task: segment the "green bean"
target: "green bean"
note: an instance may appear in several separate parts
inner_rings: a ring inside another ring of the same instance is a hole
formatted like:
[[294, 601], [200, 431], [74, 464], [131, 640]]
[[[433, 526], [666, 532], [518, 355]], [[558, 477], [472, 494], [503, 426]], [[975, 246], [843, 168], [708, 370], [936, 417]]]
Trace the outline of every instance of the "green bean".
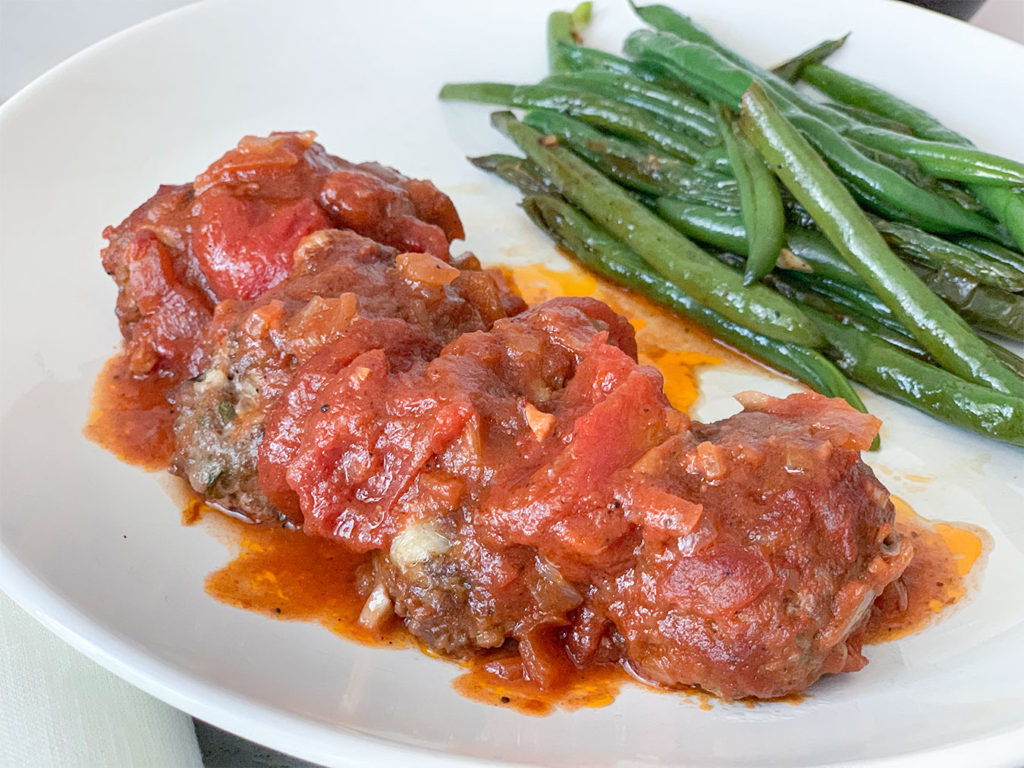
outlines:
[[[846, 306], [845, 317], [837, 302], [835, 309], [831, 310], [818, 306], [820, 302], [807, 304], [840, 318], [842, 322], [853, 325], [884, 340], [910, 354], [935, 364], [935, 359], [907, 333], [906, 329], [878, 316], [861, 314], [854, 305]], [[1024, 380], [1024, 359], [991, 339], [981, 338], [999, 361]], [[802, 303], [808, 303], [801, 300], [800, 296], [806, 297], [806, 290], [800, 289], [799, 296], [791, 292], [787, 292], [775, 283], [769, 282], [772, 287], [779, 291], [782, 295]]]
[[930, 355], [910, 336], [904, 332], [893, 329], [871, 318], [850, 313], [845, 316], [834, 316], [832, 317], [845, 325], [854, 327], [864, 333], [916, 358], [932, 363], [934, 362]]
[[[951, 199], [966, 210], [978, 212], [996, 221], [996, 217], [988, 207], [983, 203], [974, 190], [976, 188], [969, 185], [963, 185], [943, 179], [934, 179], [935, 186], [934, 191], [941, 196]], [[1001, 226], [1000, 231], [1002, 239], [1012, 244], [1013, 240], [1006, 228]], [[987, 189], [997, 189], [999, 188], [987, 187]]]
[[[560, 197], [560, 192], [544, 176], [542, 171], [529, 159], [510, 155], [495, 154], [486, 156], [467, 159], [478, 167], [517, 187], [525, 195], [536, 194]], [[645, 199], [638, 196], [639, 201], [652, 208], [658, 198], [650, 197]]]
[[520, 189], [525, 194], [545, 194], [558, 195], [557, 189], [544, 179], [541, 170], [529, 159], [503, 154], [492, 154], [485, 156], [469, 158], [471, 163], [482, 170], [489, 172]]
[[631, 2], [632, 9], [643, 21], [658, 30], [670, 33], [685, 40], [713, 47], [738, 63], [748, 64], [748, 62], [730, 49], [722, 45], [705, 30], [695, 23], [690, 18], [667, 6], [658, 4], [643, 6], [637, 6], [635, 2]]
[[731, 206], [738, 198], [735, 181], [726, 177], [701, 171], [678, 159], [659, 154], [656, 149], [636, 144], [601, 132], [587, 124], [554, 110], [536, 109], [526, 113], [522, 121], [544, 134], [556, 136], [560, 143], [569, 147], [601, 172], [633, 190], [656, 196], [665, 195], [693, 201], [707, 201], [718, 206]]
[[[987, 213], [987, 209], [973, 195], [962, 188], [923, 173], [913, 161], [888, 154], [876, 149], [862, 145], [854, 147], [872, 160], [895, 171], [916, 186], [948, 201], [938, 210], [930, 209], [928, 218], [907, 211], [875, 193], [872, 186], [862, 183], [855, 177], [850, 178], [849, 187], [858, 199], [875, 210], [916, 226], [948, 231], [949, 227], [944, 225], [935, 217], [949, 211], [948, 202], [973, 213]], [[722, 174], [732, 173], [724, 147], [716, 147], [708, 150], [695, 164], [699, 168]], [[991, 233], [1001, 237], [1001, 232], [988, 221], [973, 215], [967, 223], [985, 228]], [[926, 198], [918, 198], [920, 205], [931, 205]], [[795, 212], [787, 202], [786, 207], [791, 215]], [[807, 222], [795, 222], [808, 227]]]
[[[844, 115], [803, 96], [790, 83], [755, 65], [718, 42], [688, 18], [667, 6], [648, 6], [636, 9], [641, 18], [653, 26], [683, 40], [698, 43], [720, 53], [759, 82], [780, 105], [795, 106], [849, 136], [892, 153], [913, 158], [927, 171], [938, 177], [1009, 186], [1024, 184], [1024, 164], [986, 152], [982, 152], [962, 143], [950, 143], [892, 133], [851, 121]], [[808, 65], [807, 69], [822, 65]]]
[[839, 295], [826, 295], [816, 290], [800, 284], [792, 279], [792, 274], [782, 278], [777, 272], [765, 277], [765, 282], [781, 294], [803, 307], [809, 307], [835, 316], [852, 317], [862, 319], [873, 327], [884, 328], [890, 333], [902, 334], [902, 326], [883, 315], [871, 314], [870, 308]]
[[829, 57], [845, 44], [850, 35], [848, 33], [840, 38], [824, 41], [773, 68], [772, 72], [778, 77], [790, 83], [798, 81], [804, 68], [811, 63], [820, 63]]
[[634, 251], [571, 206], [555, 198], [544, 196], [528, 196], [523, 202], [523, 207], [530, 217], [562, 247], [571, 252], [587, 267], [696, 322], [741, 351], [754, 356], [808, 384], [817, 391], [830, 397], [841, 397], [858, 410], [865, 412], [865, 407], [847, 380], [820, 354], [804, 347], [780, 342], [732, 322], [706, 307], [649, 267]]
[[[856, 304], [835, 302], [813, 293], [805, 288], [797, 288], [777, 277], [771, 275], [768, 282], [792, 299], [821, 309], [844, 319], [915, 354], [927, 356], [903, 330], [899, 332], [866, 315], [858, 314]], [[507, 155], [492, 155], [470, 160], [477, 166], [516, 186], [527, 195], [558, 196], [537, 166], [531, 160]], [[848, 272], [848, 268], [821, 233], [789, 227], [788, 242], [816, 262], [829, 264], [837, 260]], [[738, 235], [734, 233], [730, 240], [715, 242], [714, 237], [707, 239], [708, 229], [693, 228], [693, 236], [713, 244], [739, 251], [746, 247], [746, 236], [741, 217], [732, 213], [730, 223], [740, 231]], [[712, 222], [724, 223], [725, 218], [720, 211], [700, 206], [690, 206], [694, 208], [702, 208]], [[692, 214], [684, 217], [683, 221], [692, 222], [698, 217]], [[575, 246], [559, 242], [570, 251], [577, 252]], [[658, 202], [671, 204], [679, 202], [663, 198]], [[823, 260], [820, 254], [822, 250], [829, 254]], [[740, 266], [741, 262], [737, 259], [729, 263]], [[997, 349], [1013, 357], [1007, 350]], [[855, 280], [860, 280], [854, 273], [850, 272]], [[808, 272], [806, 266], [799, 271]]]
[[743, 136], [738, 134], [724, 109], [719, 106], [716, 115], [720, 132], [735, 176], [739, 186], [741, 213], [746, 230], [748, 245], [744, 284], [749, 285], [755, 283], [774, 268], [783, 244], [785, 216], [777, 182], [756, 151]]
[[[954, 262], [948, 262], [940, 270], [921, 269], [918, 273], [926, 285], [970, 325], [975, 329], [1016, 340], [1024, 340], [1024, 296], [979, 284], [977, 280], [957, 268]], [[811, 292], [849, 315], [868, 317], [894, 331], [904, 334], [910, 333], [902, 321], [855, 274], [853, 280], [842, 274], [830, 277], [821, 274], [796, 271], [783, 277], [789, 285], [805, 293], [799, 297], [785, 290], [775, 281], [765, 278], [768, 284], [795, 302], [834, 313], [837, 312], [808, 298], [805, 292]], [[986, 339], [982, 339], [1004, 364], [1012, 360], [1002, 348]], [[786, 233], [793, 234], [792, 227]]]
[[570, 13], [563, 11], [554, 11], [549, 14], [547, 25], [547, 47], [549, 72], [554, 73], [569, 71], [569, 64], [565, 61], [562, 51], [564, 46], [559, 43], [575, 44], [577, 42], [572, 35], [572, 22]]
[[981, 284], [1012, 292], [1024, 291], [1024, 273], [1017, 269], [989, 259], [972, 251], [910, 226], [869, 215], [869, 219], [890, 246], [906, 259], [932, 270], [937, 270], [947, 263], [954, 265]]
[[487, 104], [507, 105], [511, 103], [517, 86], [513, 84], [490, 82], [474, 82], [470, 83], [448, 83], [442, 86], [438, 97], [442, 99], [466, 101]]
[[[879, 193], [876, 185], [871, 184], [856, 176], [840, 174], [849, 191], [862, 206], [891, 220], [908, 224], [928, 232], [947, 234], [954, 234], [957, 230], [936, 222], [933, 211], [929, 211], [926, 216], [915, 210], [911, 211], [892, 200], [891, 196], [884, 196]], [[827, 158], [825, 159], [834, 170], [838, 171], [837, 167]]]
[[[938, 269], [947, 261], [962, 266], [977, 278], [979, 272], [990, 278], [981, 284], [996, 284], [1005, 289], [1018, 285], [1024, 274], [980, 257], [975, 262], [967, 249], [906, 226], [872, 217], [871, 221], [894, 250], [902, 257], [933, 270]], [[659, 214], [674, 227], [690, 238], [747, 256], [746, 238], [747, 230], [741, 217], [735, 212], [713, 208], [696, 203], [662, 197], [655, 202]], [[868, 287], [820, 232], [799, 226], [787, 226], [785, 233], [785, 246], [781, 251], [777, 266], [784, 270], [814, 274], [865, 291]], [[1004, 294], [981, 291], [974, 304], [989, 308], [985, 313], [975, 309], [969, 313], [968, 321], [978, 328], [1012, 336], [1014, 312], [1020, 312], [1018, 302]], [[962, 279], [960, 291], [942, 290], [945, 299], [963, 294]], [[952, 305], [958, 310], [966, 303], [966, 298]]]
[[[778, 292], [801, 306], [811, 308], [827, 314], [846, 324], [850, 324], [910, 354], [930, 360], [930, 356], [884, 306], [878, 312], [871, 297], [857, 291], [834, 290], [838, 287], [828, 281], [817, 281], [813, 279], [803, 279], [797, 274], [776, 271], [765, 276], [764, 282]], [[722, 261], [737, 269], [743, 269], [743, 259], [727, 252], [716, 254]]]
[[924, 172], [914, 160], [898, 156], [853, 140], [848, 141], [862, 155], [896, 172], [917, 186], [934, 194], [951, 200], [965, 210], [987, 214], [987, 210], [976, 197], [963, 188], [945, 180], [939, 179]]
[[835, 111], [840, 112], [862, 123], [908, 135], [913, 135], [913, 131], [905, 124], [901, 122], [852, 105], [841, 102], [826, 102], [826, 106]]
[[689, 160], [696, 160], [707, 150], [707, 146], [667, 124], [660, 118], [647, 110], [622, 103], [610, 98], [572, 88], [548, 85], [517, 85], [510, 90], [500, 90], [495, 83], [458, 83], [445, 85], [440, 92], [440, 98], [480, 102], [525, 108], [545, 108], [566, 112], [607, 132], [656, 145], [669, 154]]
[[[846, 324], [851, 325], [907, 353], [931, 363], [935, 362], [931, 355], [913, 338], [902, 324], [864, 285], [862, 289], [807, 274], [776, 271], [764, 277], [764, 282], [778, 292], [798, 304], [824, 313]], [[992, 352], [1018, 377], [1024, 376], [1024, 360], [990, 339], [982, 339]], [[743, 269], [743, 258], [728, 252], [715, 254], [723, 262], [737, 269]]]
[[[778, 266], [787, 273], [778, 273], [764, 277], [765, 283], [797, 304], [810, 306], [834, 315], [849, 315], [886, 328], [903, 336], [909, 333], [903, 323], [847, 264], [820, 232], [791, 226], [786, 229], [786, 247]], [[943, 300], [975, 328], [1013, 339], [1021, 338], [1024, 315], [1024, 298], [984, 286], [952, 266], [944, 270], [921, 270], [921, 279]], [[665, 220], [690, 237], [736, 254], [744, 254], [745, 230], [739, 216], [705, 207], [675, 203], [669, 200], [658, 199], [658, 209]], [[719, 259], [739, 268], [743, 268], [743, 261], [726, 254], [718, 254]], [[1007, 363], [1006, 354], [996, 354], [1003, 363]], [[985, 341], [990, 348], [999, 346]]]
[[810, 230], [816, 230], [817, 226], [810, 214], [792, 195], [783, 185], [782, 189], [784, 204], [787, 211], [788, 221], [791, 225]]
[[[663, 219], [690, 238], [743, 256], [748, 256], [747, 228], [741, 215], [735, 212], [667, 197], [658, 197], [654, 205]], [[778, 269], [827, 279], [826, 287], [841, 282], [862, 293], [871, 290], [843, 259], [841, 255], [820, 231], [790, 225], [785, 228], [783, 247], [776, 265]], [[889, 311], [884, 304], [873, 302], [873, 306], [865, 307], [865, 311]]]
[[[967, 146], [973, 145], [967, 138], [948, 128], [928, 113], [875, 86], [822, 65], [812, 65], [805, 68], [804, 79], [831, 97], [897, 120], [909, 126], [914, 134], [922, 138]], [[980, 185], [971, 185], [971, 189], [1006, 227], [1019, 248], [1024, 249], [1024, 193], [1003, 188]]]
[[[805, 98], [790, 83], [753, 63], [718, 41], [688, 17], [667, 6], [657, 5], [638, 7], [634, 5], [634, 9], [643, 21], [665, 34], [662, 46], [674, 40], [692, 45], [683, 48], [679, 55], [689, 55], [689, 66], [699, 65], [702, 60], [715, 62], [717, 71], [697, 66], [690, 76], [706, 83], [720, 80], [731, 97], [715, 99], [738, 109], [740, 98], [749, 85], [738, 76], [741, 72], [751, 79], [756, 79], [780, 107], [799, 108], [830, 126], [839, 130], [849, 125], [850, 121], [846, 116], [821, 104]], [[646, 31], [639, 31], [627, 38], [626, 49], [632, 55], [638, 55], [635, 49], [639, 40], [649, 40], [658, 36]], [[678, 68], [670, 65], [666, 68], [676, 77], [680, 76]], [[809, 63], [805, 70], [815, 65]], [[706, 58], [711, 54], [716, 54], [710, 59]], [[723, 63], [733, 65], [726, 68]]]
[[558, 111], [547, 109], [532, 109], [525, 113], [522, 121], [544, 135], [556, 137], [559, 144], [570, 148], [602, 172], [630, 189], [653, 195], [669, 194], [677, 188], [676, 178], [688, 184], [692, 178], [688, 164], [678, 158], [655, 155], [653, 149], [604, 133], [589, 125]]
[[900, 401], [933, 417], [992, 438], [1024, 447], [1024, 401], [1021, 397], [994, 391], [988, 387], [967, 381], [942, 369], [921, 361], [863, 333], [842, 324], [811, 309], [810, 313], [827, 337], [836, 363], [847, 375], [886, 397]]
[[716, 173], [727, 175], [731, 174], [732, 170], [728, 155], [724, 146], [710, 148], [695, 164], [700, 168]]
[[1020, 377], [1024, 380], [1024, 358], [1017, 355], [1008, 349], [993, 341], [985, 339], [993, 352], [1004, 364]]
[[855, 314], [871, 317], [892, 330], [900, 332], [909, 332], [898, 316], [866, 286], [860, 286], [813, 275], [796, 273], [788, 273], [785, 278], [792, 284], [814, 292]]
[[673, 36], [647, 30], [639, 30], [630, 34], [625, 40], [624, 51], [642, 63], [660, 68], [679, 79], [685, 84], [710, 101], [716, 101], [735, 109], [739, 107], [739, 97], [749, 86], [752, 76], [743, 68], [712, 49], [705, 46], [678, 39]]
[[850, 267], [842, 256], [820, 231], [797, 226], [787, 226], [785, 237], [786, 244], [777, 266], [782, 269], [823, 277], [835, 282], [845, 283], [852, 286], [866, 288], [866, 284], [861, 279]]
[[939, 142], [908, 136], [872, 126], [860, 124], [848, 126], [841, 132], [850, 138], [897, 155], [912, 158], [926, 171], [936, 177], [970, 183], [1010, 187], [1024, 184], [1024, 164], [967, 146]]
[[[967, 138], [945, 126], [930, 114], [871, 84], [824, 66], [809, 66], [804, 74], [805, 79], [821, 91], [845, 103], [853, 103], [858, 107], [896, 119], [910, 127], [914, 134], [922, 138], [967, 146], [973, 146]], [[1018, 247], [1024, 249], [1024, 193], [1003, 188], [971, 184], [971, 189], [1008, 229]]]
[[[708, 206], [660, 196], [654, 204], [661, 217], [688, 237], [745, 257], [748, 255], [747, 229], [739, 212], [726, 211]], [[860, 277], [852, 270], [832, 244], [818, 231], [796, 226], [787, 226], [784, 235], [785, 246], [781, 251], [776, 267], [782, 270], [825, 278], [832, 282], [844, 283], [861, 291], [870, 290]]]
[[819, 335], [797, 307], [762, 285], [744, 287], [740, 276], [717, 261], [633, 199], [620, 187], [564, 148], [545, 146], [540, 133], [515, 119], [511, 113], [499, 112], [492, 116], [492, 123], [536, 163], [561, 193], [599, 223], [624, 240], [655, 269], [703, 304], [729, 319], [776, 339], [811, 346], [818, 342]]
[[996, 237], [990, 239], [996, 240], [1005, 246], [1012, 246], [1024, 251], [1024, 194], [1019, 190], [1008, 190], [1004, 188], [969, 184], [969, 188], [1005, 227], [1011, 239]]
[[855, 302], [850, 302], [838, 297], [830, 298], [801, 285], [791, 279], [792, 275], [783, 277], [781, 273], [773, 273], [765, 277], [765, 282], [787, 297], [805, 306], [824, 313], [845, 324], [853, 326], [902, 350], [919, 358], [931, 360], [930, 356], [898, 322], [894, 324], [877, 315], [867, 313]]
[[858, 198], [888, 217], [912, 223], [934, 232], [944, 233], [967, 231], [994, 237], [1000, 236], [997, 225], [975, 212], [965, 210], [956, 202], [919, 187], [895, 171], [864, 156], [835, 130], [813, 117], [797, 112], [790, 114], [790, 120], [815, 148], [828, 158], [829, 164], [849, 185]]
[[[831, 126], [786, 102], [785, 113], [829, 161], [862, 200], [884, 215], [901, 219], [935, 232], [967, 231], [998, 239], [1004, 236], [995, 224], [979, 214], [965, 210], [953, 201], [921, 189], [894, 171], [861, 155]], [[628, 51], [643, 58], [654, 57], [706, 97], [734, 106], [738, 104], [743, 92], [753, 81], [751, 75], [710, 48], [644, 30], [631, 34], [626, 43]]]
[[[839, 281], [834, 281], [807, 273], [793, 272], [783, 273], [775, 271], [764, 277], [765, 283], [795, 303], [814, 307], [833, 314], [860, 316], [870, 318], [896, 332], [907, 333], [906, 329], [887, 307], [866, 287], [852, 286]], [[711, 252], [716, 259], [740, 272], [745, 269], [745, 258], [731, 251], [720, 250]]]
[[989, 259], [1020, 270], [1024, 270], [1024, 253], [1010, 249], [984, 238], [972, 235], [964, 235], [952, 239], [956, 244], [982, 255]]
[[660, 196], [656, 201], [656, 208], [660, 216], [672, 226], [686, 236], [713, 246], [745, 255], [748, 253], [748, 230], [741, 215], [737, 212], [725, 211], [708, 206]]
[[696, 138], [711, 145], [719, 142], [719, 136], [712, 113], [704, 102], [691, 96], [657, 86], [630, 75], [606, 72], [575, 72], [547, 77], [539, 84], [573, 89], [596, 94], [647, 110], [672, 123]]
[[571, 13], [573, 40], [577, 43], [582, 43], [582, 30], [589, 24], [592, 14], [592, 2], [585, 0], [577, 5]]
[[885, 303], [928, 352], [947, 369], [963, 378], [1006, 392], [1019, 385], [1019, 379], [1001, 363], [961, 318], [933, 293], [893, 253], [822, 159], [774, 106], [759, 86], [754, 84], [744, 97], [740, 126], [783, 182], [810, 213], [825, 234], [859, 275]]
[[666, 75], [655, 68], [597, 49], [574, 45], [561, 45], [562, 56], [570, 71], [579, 72], [591, 71], [624, 74], [667, 89], [687, 94], [691, 93], [689, 89], [677, 79]]
[[579, 5], [572, 13], [563, 11], [556, 11], [549, 14], [547, 26], [547, 43], [549, 71], [553, 73], [567, 71], [570, 67], [563, 54], [563, 49], [565, 45], [577, 44], [581, 41], [579, 33], [581, 28], [589, 21], [591, 4], [587, 2]]
[[670, 121], [649, 110], [628, 104], [616, 98], [583, 91], [578, 88], [541, 84], [530, 86], [520, 86], [514, 92], [508, 105], [524, 108], [544, 108], [562, 111], [607, 132], [658, 147], [663, 152], [690, 161], [697, 160], [707, 149], [707, 145], [677, 128], [678, 121]]
[[1024, 296], [981, 285], [973, 278], [951, 264], [946, 264], [939, 270], [926, 275], [924, 279], [929, 288], [962, 316], [965, 320], [978, 329], [1019, 341], [1024, 341]]
[[818, 62], [807, 66], [802, 73], [802, 78], [807, 82], [830, 97], [842, 102], [900, 122], [909, 127], [918, 136], [925, 139], [949, 143], [959, 143], [967, 141], [963, 136], [947, 128], [928, 113], [901, 100], [880, 88], [837, 71]]

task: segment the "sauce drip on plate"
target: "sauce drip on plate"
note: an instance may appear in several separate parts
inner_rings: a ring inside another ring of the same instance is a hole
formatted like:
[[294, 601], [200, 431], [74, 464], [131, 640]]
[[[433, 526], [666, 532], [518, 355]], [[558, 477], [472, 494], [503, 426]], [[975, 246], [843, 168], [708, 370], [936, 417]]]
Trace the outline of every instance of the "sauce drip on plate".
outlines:
[[171, 459], [174, 447], [173, 428], [175, 410], [166, 398], [175, 381], [169, 377], [135, 377], [130, 373], [128, 356], [122, 352], [107, 361], [95, 384], [90, 417], [84, 429], [85, 436], [115, 455], [119, 460], [150, 470], [165, 469]]
[[361, 566], [369, 562], [370, 555], [353, 553], [326, 539], [307, 536], [300, 531], [276, 526], [250, 524], [224, 516], [198, 502], [190, 504], [193, 520], [209, 523], [212, 531], [239, 552], [231, 563], [207, 576], [205, 587], [208, 594], [224, 603], [283, 620], [317, 621], [332, 631], [350, 640], [377, 645], [411, 645], [415, 643], [403, 630], [400, 622], [392, 617], [382, 629], [372, 633], [361, 627], [358, 620], [365, 601], [358, 588]]
[[896, 508], [896, 530], [912, 540], [915, 550], [914, 558], [899, 580], [892, 585], [877, 599], [866, 628], [865, 643], [874, 644], [897, 639], [921, 630], [968, 593], [967, 577], [983, 555], [986, 535], [982, 529], [962, 523], [932, 522], [916, 514], [905, 501], [894, 496], [892, 500]]

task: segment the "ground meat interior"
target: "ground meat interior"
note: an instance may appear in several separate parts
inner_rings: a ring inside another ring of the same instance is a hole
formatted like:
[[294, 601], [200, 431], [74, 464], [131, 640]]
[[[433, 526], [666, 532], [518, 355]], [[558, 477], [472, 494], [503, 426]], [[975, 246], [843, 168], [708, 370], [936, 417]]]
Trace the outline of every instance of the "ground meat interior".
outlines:
[[873, 601], [905, 569], [913, 551], [894, 531], [890, 495], [860, 458], [879, 422], [839, 401], [807, 393], [779, 399], [743, 392], [741, 413], [714, 424], [696, 423], [669, 405], [657, 370], [637, 364], [634, 331], [626, 320], [593, 298], [555, 299], [528, 310], [496, 271], [484, 270], [474, 256], [451, 257], [450, 242], [464, 234], [452, 202], [432, 185], [375, 164], [353, 164], [327, 154], [308, 133], [247, 137], [189, 184], [164, 188], [108, 233], [102, 262], [119, 286], [117, 312], [134, 374], [177, 380], [174, 470], [211, 504], [259, 524], [288, 524], [373, 558], [360, 579], [366, 603], [360, 621], [372, 628], [394, 615], [433, 651], [462, 658], [499, 646], [512, 651], [501, 663], [501, 675], [551, 686], [570, 669], [617, 662], [642, 679], [669, 687], [696, 685], [727, 698], [779, 696], [803, 690], [822, 675], [860, 669], [862, 631]]

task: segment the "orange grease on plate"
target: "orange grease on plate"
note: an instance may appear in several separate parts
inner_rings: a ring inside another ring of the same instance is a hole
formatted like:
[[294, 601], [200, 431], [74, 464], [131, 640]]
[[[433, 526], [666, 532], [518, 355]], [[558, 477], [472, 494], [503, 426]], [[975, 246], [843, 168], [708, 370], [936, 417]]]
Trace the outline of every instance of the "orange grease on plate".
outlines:
[[[621, 666], [609, 664], [574, 671], [543, 691], [533, 682], [519, 678], [510, 680], [503, 667], [505, 660], [500, 653], [494, 656], [485, 654], [465, 664], [468, 670], [453, 681], [454, 690], [467, 697], [488, 704], [504, 706], [528, 715], [545, 716], [557, 710], [573, 711], [583, 708], [597, 708], [610, 705], [625, 684], [643, 685], [648, 692], [681, 696], [704, 711], [711, 711], [720, 698], [695, 686], [670, 689], [654, 685], [645, 685], [629, 674]], [[795, 705], [805, 700], [808, 694], [798, 693], [766, 700], [740, 699], [747, 708], [766, 703], [784, 703]], [[514, 671], [518, 665], [515, 659], [509, 665]]]
[[370, 555], [353, 553], [328, 540], [307, 536], [300, 531], [274, 526], [254, 525], [229, 518], [195, 501], [196, 516], [238, 552], [232, 561], [207, 577], [205, 586], [208, 594], [220, 601], [233, 606], [283, 620], [317, 621], [332, 631], [351, 640], [376, 645], [414, 645], [414, 640], [405, 633], [400, 622], [392, 617], [385, 624], [383, 631], [370, 631], [358, 623], [365, 600], [358, 585], [362, 567], [370, 563]]
[[916, 514], [903, 500], [892, 496], [896, 511], [896, 530], [910, 538], [915, 548], [913, 559], [896, 586], [891, 585], [876, 602], [865, 632], [865, 642], [871, 644], [894, 640], [924, 629], [932, 623], [940, 613], [953, 606], [968, 593], [967, 578], [984, 554], [987, 535], [982, 529], [962, 523], [932, 522]]
[[548, 715], [556, 710], [573, 711], [583, 708], [597, 708], [607, 706], [612, 703], [623, 685], [632, 679], [617, 665], [596, 666], [576, 671], [543, 691], [532, 681], [521, 679], [508, 679], [501, 674], [502, 659], [484, 655], [466, 664], [468, 670], [453, 681], [453, 688], [463, 696], [483, 703], [508, 707], [523, 714], [538, 716]]
[[148, 377], [140, 379], [129, 372], [128, 357], [122, 352], [108, 360], [95, 383], [90, 416], [83, 430], [84, 435], [125, 462], [151, 470], [166, 468], [173, 454], [173, 425], [176, 411], [166, 398], [173, 385], [172, 378]]

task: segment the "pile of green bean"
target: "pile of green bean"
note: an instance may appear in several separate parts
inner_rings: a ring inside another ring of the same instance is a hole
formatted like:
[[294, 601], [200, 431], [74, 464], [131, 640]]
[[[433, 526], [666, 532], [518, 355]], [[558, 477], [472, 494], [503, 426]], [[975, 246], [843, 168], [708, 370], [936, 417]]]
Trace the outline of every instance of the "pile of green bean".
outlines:
[[[523, 109], [521, 119], [508, 110], [493, 114], [492, 123], [526, 155], [489, 155], [472, 161], [523, 190], [523, 208], [534, 222], [587, 267], [699, 323], [723, 340], [810, 385], [865, 410], [848, 378], [947, 422], [1010, 443], [1024, 446], [1024, 361], [990, 336], [1024, 341], [1024, 164], [979, 150], [925, 112], [822, 63], [847, 40], [828, 40], [771, 70], [760, 68], [718, 42], [688, 18], [663, 5], [633, 7], [649, 28], [630, 33], [625, 43], [626, 58], [582, 45], [591, 5], [583, 3], [573, 12], [554, 12], [548, 19], [549, 76], [537, 84], [465, 83], [444, 85], [440, 97]], [[829, 99], [815, 100], [792, 85], [802, 79]]]

